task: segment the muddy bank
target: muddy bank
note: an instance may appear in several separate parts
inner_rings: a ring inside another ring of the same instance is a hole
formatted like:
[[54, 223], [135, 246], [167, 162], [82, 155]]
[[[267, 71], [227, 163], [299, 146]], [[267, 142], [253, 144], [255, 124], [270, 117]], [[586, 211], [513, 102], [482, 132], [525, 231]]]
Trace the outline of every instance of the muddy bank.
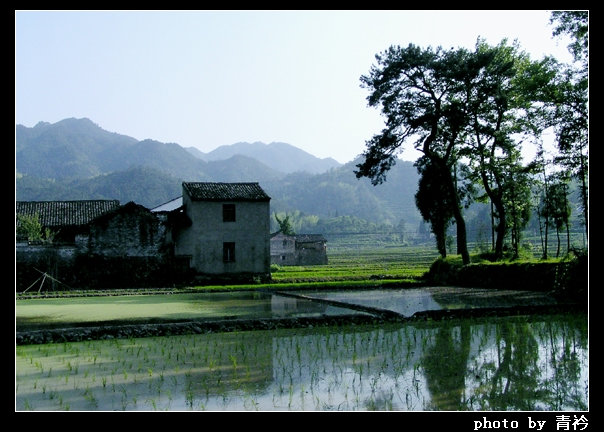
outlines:
[[88, 327], [60, 328], [16, 333], [16, 345], [24, 345], [110, 339], [123, 339], [145, 337], [257, 330], [266, 330], [282, 328], [307, 328], [350, 325], [375, 324], [390, 322], [418, 322], [429, 320], [531, 315], [577, 312], [587, 312], [586, 304], [564, 304], [562, 305], [544, 305], [518, 306], [506, 308], [493, 308], [441, 310], [417, 312], [411, 318], [392, 313], [294, 318], [217, 320], [213, 321], [195, 321], [171, 323], [139, 324], [131, 324], [115, 323], [111, 325]]

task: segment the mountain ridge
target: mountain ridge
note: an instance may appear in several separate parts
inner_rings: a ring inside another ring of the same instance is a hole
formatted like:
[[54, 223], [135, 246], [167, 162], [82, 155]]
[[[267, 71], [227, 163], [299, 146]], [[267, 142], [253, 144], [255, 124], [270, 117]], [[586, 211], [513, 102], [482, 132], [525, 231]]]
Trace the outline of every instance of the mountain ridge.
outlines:
[[[271, 197], [271, 212], [301, 211], [305, 214], [328, 218], [349, 215], [362, 218], [370, 222], [396, 224], [402, 219], [415, 224], [419, 219], [413, 196], [417, 183], [418, 175], [411, 162], [398, 161], [388, 174], [388, 181], [374, 188], [368, 178], [357, 179], [353, 171], [361, 159], [331, 167], [322, 172], [314, 173], [309, 169], [303, 170], [302, 155], [308, 155], [307, 160], [316, 167], [321, 160], [287, 143], [236, 143], [230, 146], [222, 146], [208, 157], [216, 159], [206, 161], [176, 143], [164, 143], [150, 139], [140, 141], [128, 136], [106, 131], [90, 120], [71, 118], [52, 124], [41, 121], [31, 129], [19, 124], [16, 128], [16, 199], [22, 201], [70, 200], [85, 199], [118, 199], [122, 202], [134, 201], [148, 208], [155, 207], [179, 196], [183, 181], [258, 182]], [[254, 152], [275, 155], [270, 165], [250, 156]], [[293, 163], [287, 168], [283, 158], [288, 152]], [[249, 155], [239, 153], [237, 149]]]
[[267, 144], [260, 142], [239, 142], [229, 145], [223, 145], [207, 153], [202, 152], [196, 148], [192, 147], [186, 148], [190, 153], [199, 158], [206, 161], [211, 161], [227, 159], [236, 154], [240, 154], [252, 157], [276, 170], [288, 173], [299, 171], [306, 171], [314, 174], [318, 174], [343, 165], [331, 157], [325, 158], [318, 158], [311, 154], [297, 147], [287, 143], [279, 142], [274, 142]]

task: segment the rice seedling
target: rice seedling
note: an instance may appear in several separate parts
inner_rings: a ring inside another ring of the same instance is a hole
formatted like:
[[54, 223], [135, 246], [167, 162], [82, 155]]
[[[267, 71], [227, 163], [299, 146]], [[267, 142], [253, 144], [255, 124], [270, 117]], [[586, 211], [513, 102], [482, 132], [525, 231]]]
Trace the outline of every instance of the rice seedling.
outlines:
[[[516, 395], [516, 409], [523, 406], [522, 398], [530, 397], [535, 405], [544, 409], [581, 409], [587, 407], [588, 395], [587, 329], [582, 318], [560, 316], [522, 322], [501, 318], [493, 322], [478, 321], [441, 323], [433, 322], [418, 325], [388, 325], [224, 333], [135, 339], [120, 343], [104, 341], [40, 346], [22, 346], [17, 349], [16, 394], [17, 409], [134, 410], [223, 410], [227, 409], [264, 410], [388, 409], [415, 410], [454, 406], [472, 410], [501, 408], [488, 392], [497, 381], [507, 350], [513, 348], [523, 355], [518, 363], [507, 365], [514, 373], [508, 380], [524, 375], [529, 376], [537, 393]], [[451, 373], [451, 367], [460, 363], [456, 372], [462, 379], [467, 402], [455, 401], [454, 392], [444, 389], [442, 395], [435, 393], [432, 383]], [[83, 397], [79, 400], [73, 399], [63, 392], [67, 385]], [[82, 372], [75, 374], [76, 364]]]

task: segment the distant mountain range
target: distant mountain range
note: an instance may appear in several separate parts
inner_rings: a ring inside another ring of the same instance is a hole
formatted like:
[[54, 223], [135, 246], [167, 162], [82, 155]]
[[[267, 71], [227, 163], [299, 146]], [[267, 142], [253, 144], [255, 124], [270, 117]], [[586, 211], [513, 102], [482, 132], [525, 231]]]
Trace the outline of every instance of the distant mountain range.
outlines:
[[223, 145], [208, 153], [204, 153], [193, 147], [185, 148], [193, 155], [203, 160], [208, 161], [226, 160], [236, 155], [242, 155], [254, 158], [277, 171], [288, 173], [303, 171], [313, 174], [318, 174], [343, 165], [332, 158], [328, 158], [320, 159], [290, 144], [279, 142], [275, 142], [268, 144], [260, 142], [249, 143], [245, 142], [240, 142], [230, 145]]
[[163, 143], [149, 139], [139, 141], [131, 137], [104, 130], [90, 120], [70, 118], [53, 124], [41, 122], [31, 128], [16, 125], [16, 198], [23, 201], [42, 200], [117, 199], [123, 203], [134, 201], [149, 208], [162, 204], [180, 195], [182, 181], [259, 182], [271, 197], [271, 211], [281, 212], [298, 210], [306, 214], [327, 217], [350, 215], [372, 222], [397, 224], [403, 218], [409, 223], [419, 223], [419, 215], [414, 203], [414, 194], [417, 187], [418, 175], [412, 163], [400, 161], [389, 171], [386, 183], [376, 187], [372, 186], [368, 179], [357, 180], [353, 172], [360, 159], [343, 165], [331, 158], [320, 159], [292, 145], [284, 143], [238, 143], [222, 146], [206, 154], [192, 147], [185, 148], [175, 143]]

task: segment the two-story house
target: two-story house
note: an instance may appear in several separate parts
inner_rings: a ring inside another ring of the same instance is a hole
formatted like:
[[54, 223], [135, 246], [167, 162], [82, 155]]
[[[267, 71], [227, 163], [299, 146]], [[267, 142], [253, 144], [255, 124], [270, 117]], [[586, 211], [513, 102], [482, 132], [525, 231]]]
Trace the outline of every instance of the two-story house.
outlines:
[[173, 233], [174, 249], [174, 257], [180, 261], [188, 259], [190, 269], [196, 273], [198, 279], [231, 279], [236, 278], [247, 279], [251, 277], [270, 278], [270, 198], [257, 183], [227, 183], [183, 182], [182, 211], [191, 222], [190, 225], [182, 227]]

